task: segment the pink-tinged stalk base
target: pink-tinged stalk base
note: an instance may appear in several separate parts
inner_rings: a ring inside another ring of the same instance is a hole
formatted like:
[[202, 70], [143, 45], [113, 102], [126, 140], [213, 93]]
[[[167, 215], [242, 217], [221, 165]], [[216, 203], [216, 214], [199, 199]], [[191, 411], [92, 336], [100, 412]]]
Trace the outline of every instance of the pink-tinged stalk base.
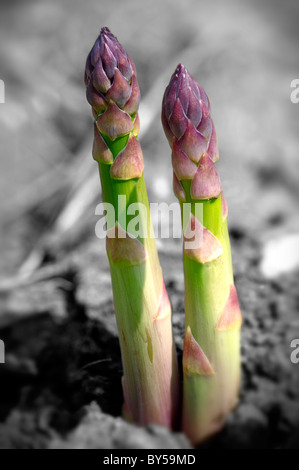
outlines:
[[[173, 429], [177, 426], [179, 403], [179, 382], [177, 364], [171, 325], [171, 307], [162, 277], [162, 273], [160, 271], [161, 293], [157, 298], [156, 287], [150, 281], [152, 274], [150, 260], [142, 252], [140, 263], [136, 264], [136, 258], [132, 259], [133, 264], [128, 264], [127, 249], [123, 248], [124, 255], [126, 262], [120, 262], [118, 247], [116, 258], [110, 244], [109, 255], [113, 289], [118, 294], [114, 296], [114, 303], [120, 337], [124, 375], [123, 379], [124, 405], [124, 415], [131, 421], [145, 426], [151, 423], [159, 424]], [[132, 242], [139, 245], [138, 239]], [[131, 248], [132, 240], [128, 239]], [[126, 239], [122, 239], [122, 243], [126, 243]]]
[[[202, 245], [197, 251], [184, 250], [185, 285], [186, 333], [183, 360], [184, 383], [183, 392], [183, 429], [193, 443], [197, 444], [205, 440], [222, 428], [228, 416], [237, 403], [240, 384], [240, 337], [241, 315], [236, 290], [233, 283], [233, 278], [230, 249], [226, 220], [221, 216], [225, 211], [223, 200], [220, 196], [212, 206], [204, 206], [203, 221], [204, 225], [208, 226], [208, 236], [203, 237]], [[202, 230], [199, 223], [194, 225]], [[194, 347], [190, 347], [191, 339]]]

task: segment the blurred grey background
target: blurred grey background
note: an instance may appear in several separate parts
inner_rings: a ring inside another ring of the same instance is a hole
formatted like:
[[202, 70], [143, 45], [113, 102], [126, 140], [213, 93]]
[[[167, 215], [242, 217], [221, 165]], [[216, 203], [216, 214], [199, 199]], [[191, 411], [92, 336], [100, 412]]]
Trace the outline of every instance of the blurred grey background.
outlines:
[[[282, 2], [266, 0], [241, 2], [234, 0], [204, 2], [196, 0], [179, 1], [171, 0], [158, 1], [68, 0], [61, 2], [50, 0], [0, 1], [0, 77], [6, 84], [6, 103], [0, 105], [1, 170], [0, 174], [1, 248], [0, 269], [2, 280], [17, 273], [22, 265], [22, 272], [33, 270], [40, 262], [37, 246], [48, 246], [55, 251], [55, 243], [68, 245], [94, 233], [96, 201], [100, 201], [100, 186], [97, 179], [97, 169], [91, 157], [92, 123], [90, 109], [85, 99], [83, 76], [86, 57], [102, 26], [107, 25], [124, 46], [135, 62], [142, 94], [141, 115], [141, 136], [146, 164], [145, 173], [151, 201], [173, 200], [171, 185], [170, 152], [161, 127], [159, 114], [163, 92], [177, 63], [182, 62], [205, 89], [210, 97], [220, 148], [219, 168], [230, 209], [230, 224], [240, 226], [254, 233], [260, 242], [292, 233], [292, 252], [298, 244], [299, 223], [297, 213], [299, 162], [298, 155], [299, 133], [299, 106], [290, 102], [290, 81], [299, 76], [298, 36], [299, 4], [294, 0]], [[282, 248], [283, 253], [291, 251], [287, 241]]]

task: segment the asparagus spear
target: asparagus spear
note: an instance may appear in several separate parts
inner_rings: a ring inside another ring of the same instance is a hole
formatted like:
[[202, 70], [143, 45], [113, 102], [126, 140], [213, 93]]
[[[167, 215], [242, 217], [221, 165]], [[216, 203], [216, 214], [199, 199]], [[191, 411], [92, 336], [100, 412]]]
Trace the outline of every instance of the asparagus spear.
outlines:
[[[146, 189], [143, 174], [144, 163], [141, 147], [137, 137], [139, 130], [138, 108], [140, 99], [140, 94], [134, 63], [108, 28], [103, 28], [87, 59], [85, 77], [87, 99], [91, 106], [95, 118], [93, 156], [99, 165], [104, 201], [114, 206], [117, 221], [107, 218], [108, 232], [106, 245], [110, 266], [116, 315], [122, 356], [123, 370], [124, 415], [130, 420], [143, 425], [154, 423], [173, 427], [177, 418], [179, 391], [179, 384], [177, 362], [171, 326], [171, 307], [164, 283], [154, 238], [150, 236], [153, 232]], [[142, 204], [145, 211], [138, 206], [139, 235], [134, 238], [134, 211], [129, 211], [133, 204]]]
[[[237, 403], [240, 381], [240, 337], [241, 315], [233, 275], [229, 236], [227, 226], [227, 205], [222, 191], [220, 179], [215, 164], [218, 159], [218, 145], [214, 125], [210, 115], [210, 106], [208, 97], [200, 85], [193, 79], [184, 66], [180, 64], [173, 75], [165, 92], [162, 109], [162, 121], [164, 130], [172, 150], [174, 191], [180, 202], [182, 211], [185, 202], [191, 203], [191, 215], [184, 232], [185, 309], [186, 315], [183, 363], [184, 382], [183, 391], [183, 429], [193, 443], [198, 443], [217, 431], [222, 427], [229, 412]], [[202, 242], [190, 249], [190, 238], [196, 236]], [[202, 204], [202, 217], [196, 217], [196, 206], [198, 202]]]

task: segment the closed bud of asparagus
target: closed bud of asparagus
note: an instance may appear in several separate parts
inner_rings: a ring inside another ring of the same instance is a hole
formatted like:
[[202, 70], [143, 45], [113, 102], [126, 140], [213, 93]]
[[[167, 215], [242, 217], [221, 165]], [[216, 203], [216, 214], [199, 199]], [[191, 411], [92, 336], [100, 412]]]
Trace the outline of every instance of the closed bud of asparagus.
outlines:
[[208, 97], [202, 87], [195, 81], [182, 64], [179, 64], [171, 79], [164, 95], [162, 110], [162, 121], [165, 133], [171, 147], [173, 146], [173, 141], [177, 141], [177, 146], [191, 161], [197, 164], [205, 151], [209, 156], [214, 163], [218, 158], [218, 144], [213, 122], [210, 116], [210, 103]]
[[[134, 115], [138, 109], [140, 98], [140, 92], [136, 76], [136, 71], [134, 63], [113, 34], [105, 26], [102, 30], [91, 51], [88, 56], [86, 63], [85, 80], [87, 99], [93, 109], [96, 116], [106, 111], [109, 106], [110, 102], [114, 104], [130, 116]], [[110, 114], [117, 113], [116, 107], [113, 105]], [[115, 118], [119, 120], [120, 113], [118, 113]], [[122, 133], [126, 134], [126, 128]]]
[[[237, 402], [240, 380], [240, 336], [241, 316], [236, 289], [234, 284], [229, 237], [227, 227], [227, 204], [222, 191], [220, 179], [215, 163], [218, 159], [218, 144], [214, 126], [210, 114], [210, 105], [208, 97], [200, 85], [193, 79], [184, 66], [180, 64], [173, 75], [164, 95], [162, 110], [162, 121], [165, 133], [172, 150], [172, 162], [174, 174], [173, 186], [175, 194], [180, 201], [183, 215], [183, 203], [191, 203], [191, 213], [189, 221], [184, 228], [185, 307], [186, 321], [183, 361], [184, 384], [183, 405], [183, 429], [194, 443], [198, 443], [210, 436], [222, 427], [228, 414]], [[188, 244], [192, 234], [200, 242], [190, 248]], [[201, 217], [199, 221], [196, 208], [199, 203], [202, 207]]]
[[[108, 228], [106, 246], [111, 272], [115, 312], [118, 326], [124, 374], [122, 383], [124, 396], [124, 415], [129, 419], [141, 425], [155, 423], [173, 428], [176, 425], [179, 407], [179, 380], [176, 355], [171, 325], [171, 306], [165, 287], [152, 228], [149, 206], [143, 174], [144, 162], [141, 147], [137, 138], [139, 131], [138, 107], [140, 99], [140, 95], [134, 63], [115, 37], [107, 28], [103, 28], [87, 59], [85, 78], [87, 99], [91, 105], [94, 118], [95, 118], [93, 156], [99, 165], [104, 201], [114, 206], [115, 220], [106, 219]], [[141, 207], [138, 218], [139, 236], [134, 233], [133, 214], [131, 209], [135, 206]], [[119, 199], [125, 200], [124, 204], [119, 203]]]

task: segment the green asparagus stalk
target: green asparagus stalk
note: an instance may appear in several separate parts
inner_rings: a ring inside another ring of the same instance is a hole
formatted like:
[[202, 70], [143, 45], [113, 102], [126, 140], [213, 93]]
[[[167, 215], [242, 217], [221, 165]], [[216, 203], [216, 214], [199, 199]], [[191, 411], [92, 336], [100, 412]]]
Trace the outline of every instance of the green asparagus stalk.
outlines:
[[[108, 28], [103, 28], [87, 59], [85, 77], [87, 99], [90, 103], [95, 121], [94, 134], [93, 157], [98, 162], [104, 202], [112, 204], [115, 210], [116, 221], [107, 217], [108, 230], [106, 247], [110, 265], [115, 309], [119, 333], [124, 376], [122, 381], [124, 397], [123, 412], [126, 418], [141, 425], [152, 423], [160, 424], [172, 428], [175, 424], [178, 412], [179, 384], [178, 371], [171, 324], [171, 307], [164, 283], [154, 238], [147, 195], [143, 174], [144, 163], [141, 147], [137, 137], [139, 130], [138, 108], [140, 99], [140, 94], [134, 63]], [[137, 205], [139, 212], [138, 217], [139, 229], [135, 237], [134, 214], [130, 209]]]
[[[209, 99], [203, 89], [190, 75], [184, 66], [180, 64], [173, 75], [165, 92], [162, 109], [162, 121], [165, 133], [172, 150], [172, 157], [174, 184], [174, 191], [180, 202], [182, 213], [185, 202], [191, 204], [191, 215], [184, 228], [185, 311], [186, 315], [183, 361], [184, 384], [183, 389], [183, 412], [182, 425], [184, 431], [195, 444], [207, 438], [222, 427], [228, 415], [237, 402], [240, 383], [240, 337], [241, 315], [233, 275], [230, 244], [227, 226], [227, 205], [222, 191], [220, 179], [215, 164], [218, 159], [218, 145], [214, 125], [211, 119]], [[190, 241], [197, 240], [201, 242], [190, 246]], [[197, 204], [201, 204], [202, 211], [196, 211]]]

